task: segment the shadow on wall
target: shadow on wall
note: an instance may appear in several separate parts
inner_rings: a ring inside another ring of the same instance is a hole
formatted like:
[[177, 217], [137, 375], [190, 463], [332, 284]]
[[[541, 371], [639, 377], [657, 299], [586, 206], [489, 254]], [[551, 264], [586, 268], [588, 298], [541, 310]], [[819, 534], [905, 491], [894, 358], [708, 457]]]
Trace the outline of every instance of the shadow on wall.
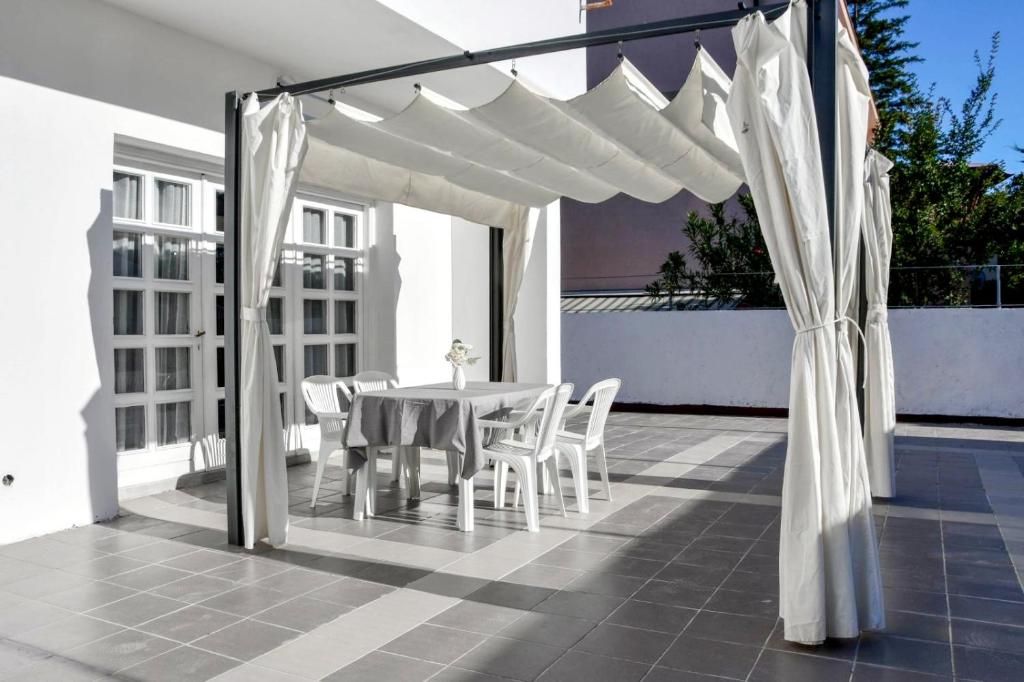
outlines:
[[93, 347], [96, 351], [97, 372], [100, 378], [100, 386], [80, 412], [85, 426], [84, 433], [88, 463], [89, 490], [93, 521], [108, 519], [117, 515], [117, 475], [113, 401], [114, 397], [112, 271], [112, 194], [110, 190], [101, 190], [99, 198], [99, 213], [86, 234], [90, 263], [90, 278], [87, 295], [92, 333]]

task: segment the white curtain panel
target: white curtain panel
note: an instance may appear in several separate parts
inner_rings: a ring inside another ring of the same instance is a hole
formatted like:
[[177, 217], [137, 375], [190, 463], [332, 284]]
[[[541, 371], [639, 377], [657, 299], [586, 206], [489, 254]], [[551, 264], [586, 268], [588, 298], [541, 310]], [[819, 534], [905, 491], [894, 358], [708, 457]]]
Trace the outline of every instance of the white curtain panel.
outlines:
[[288, 527], [288, 489], [280, 407], [277, 391], [277, 371], [266, 313], [271, 285], [307, 145], [300, 103], [285, 93], [260, 108], [255, 94], [251, 94], [244, 103], [241, 143], [240, 218], [241, 222], [240, 323], [241, 363], [239, 382], [240, 407], [242, 508], [245, 546], [251, 549], [259, 540], [266, 539], [274, 546], [286, 543]]
[[856, 393], [856, 362], [851, 342], [861, 333], [856, 326], [856, 299], [864, 198], [865, 161], [871, 96], [867, 69], [851, 36], [840, 23], [838, 29], [836, 87], [837, 114], [835, 263], [838, 329], [837, 342], [836, 417], [845, 492], [848, 502], [851, 551], [856, 565], [853, 576], [861, 629], [881, 629], [885, 627], [882, 584], [872, 509], [871, 491], [865, 454], [863, 433]]
[[894, 440], [896, 417], [892, 347], [887, 317], [887, 302], [892, 239], [889, 174], [893, 162], [872, 149], [866, 156], [864, 184], [865, 208], [863, 213], [862, 226], [865, 248], [867, 313], [866, 317], [865, 416], [864, 433], [866, 457], [872, 495], [878, 497], [892, 497], [895, 493]]
[[831, 637], [856, 637], [862, 627], [874, 626], [873, 613], [862, 614], [858, 589], [864, 558], [855, 553], [864, 544], [852, 519], [843, 463], [848, 459], [841, 451], [836, 415], [836, 348], [834, 278], [821, 159], [809, 77], [801, 43], [805, 38], [806, 5], [800, 0], [775, 24], [768, 24], [761, 13], [752, 14], [732, 29], [738, 63], [727, 106], [744, 168], [773, 265], [796, 335], [792, 354], [787, 455], [782, 500], [780, 543], [780, 614], [785, 620], [785, 639], [810, 645]]
[[503, 352], [502, 381], [511, 382], [517, 381], [518, 377], [514, 317], [520, 291], [530, 257], [539, 217], [539, 208], [520, 207], [515, 225], [504, 230], [503, 241], [503, 260], [504, 264], [503, 281], [503, 331], [502, 346]]

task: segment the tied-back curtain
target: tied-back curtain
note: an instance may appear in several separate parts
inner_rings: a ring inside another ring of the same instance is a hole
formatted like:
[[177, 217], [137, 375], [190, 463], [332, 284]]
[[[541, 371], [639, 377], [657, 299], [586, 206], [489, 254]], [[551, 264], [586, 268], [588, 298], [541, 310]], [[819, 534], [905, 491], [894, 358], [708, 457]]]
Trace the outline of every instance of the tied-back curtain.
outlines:
[[796, 334], [792, 353], [787, 452], [782, 498], [780, 541], [780, 615], [785, 621], [785, 639], [810, 645], [831, 637], [857, 637], [861, 627], [855, 575], [863, 568], [851, 545], [850, 512], [836, 417], [836, 347], [834, 277], [821, 156], [810, 82], [801, 42], [806, 39], [806, 4], [800, 0], [778, 20], [779, 26], [768, 24], [761, 13], [752, 14], [732, 29], [738, 60], [733, 85], [727, 105], [743, 165], [778, 282]]
[[851, 342], [860, 334], [855, 322], [861, 225], [864, 208], [864, 171], [871, 97], [867, 70], [849, 32], [840, 25], [838, 29], [836, 86], [837, 94], [836, 199], [837, 203], [835, 265], [837, 284], [836, 310], [839, 321], [837, 343], [836, 415], [845, 493], [848, 502], [850, 549], [855, 566], [853, 576], [860, 629], [881, 629], [885, 627], [882, 584], [872, 509], [871, 493], [856, 391], [856, 362]]
[[866, 457], [872, 495], [878, 497], [892, 497], [895, 493], [895, 478], [893, 453], [896, 418], [892, 348], [887, 316], [887, 301], [892, 240], [889, 176], [892, 162], [872, 149], [867, 155], [864, 180], [865, 204], [862, 221], [865, 252], [867, 313], [865, 330], [866, 352], [864, 407], [865, 415], [864, 433]]
[[503, 238], [503, 259], [504, 263], [503, 280], [503, 336], [502, 340], [503, 358], [501, 380], [512, 383], [518, 379], [516, 344], [514, 317], [522, 284], [529, 261], [539, 217], [538, 208], [518, 207], [512, 227], [504, 229]]
[[298, 172], [307, 149], [306, 132], [300, 104], [284, 93], [260, 109], [256, 94], [250, 94], [244, 105], [241, 134], [240, 225], [241, 270], [239, 274], [241, 367], [239, 381], [240, 408], [242, 509], [245, 547], [251, 548], [264, 537], [275, 546], [287, 540], [288, 520], [288, 489], [280, 407], [276, 390], [277, 372], [266, 312], [274, 273], [298, 180]]

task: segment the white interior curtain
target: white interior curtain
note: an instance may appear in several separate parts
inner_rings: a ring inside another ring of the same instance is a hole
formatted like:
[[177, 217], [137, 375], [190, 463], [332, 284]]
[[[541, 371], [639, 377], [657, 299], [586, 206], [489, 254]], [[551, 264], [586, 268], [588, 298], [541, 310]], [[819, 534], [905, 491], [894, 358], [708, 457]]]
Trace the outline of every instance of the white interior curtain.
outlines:
[[887, 317], [887, 302], [892, 241], [889, 173], [893, 163], [872, 149], [866, 156], [864, 185], [865, 205], [862, 221], [865, 250], [867, 314], [866, 319], [865, 415], [864, 434], [866, 457], [872, 495], [878, 497], [892, 497], [895, 493], [894, 442], [896, 418], [892, 348]]
[[518, 379], [514, 317], [523, 280], [529, 261], [539, 216], [539, 209], [520, 206], [515, 215], [515, 221], [511, 227], [504, 229], [503, 242], [503, 259], [504, 263], [503, 280], [503, 331], [502, 346], [503, 350], [502, 381], [513, 382]]
[[862, 568], [851, 544], [850, 504], [836, 418], [836, 347], [834, 277], [820, 149], [808, 71], [802, 47], [806, 37], [806, 4], [797, 1], [776, 24], [769, 25], [761, 13], [754, 13], [732, 29], [738, 63], [727, 105], [745, 172], [776, 275], [796, 334], [793, 349], [790, 387], [787, 454], [782, 497], [780, 544], [780, 615], [785, 621], [785, 640], [814, 645], [829, 637], [856, 637], [864, 623], [860, 615], [856, 575]]
[[273, 545], [286, 543], [288, 526], [288, 489], [280, 407], [277, 391], [277, 371], [266, 313], [271, 285], [297, 184], [298, 172], [307, 149], [306, 133], [300, 103], [284, 93], [261, 108], [254, 93], [244, 103], [241, 142], [240, 218], [241, 222], [240, 322], [241, 366], [239, 381], [240, 408], [242, 508], [245, 546], [251, 548], [264, 537]]

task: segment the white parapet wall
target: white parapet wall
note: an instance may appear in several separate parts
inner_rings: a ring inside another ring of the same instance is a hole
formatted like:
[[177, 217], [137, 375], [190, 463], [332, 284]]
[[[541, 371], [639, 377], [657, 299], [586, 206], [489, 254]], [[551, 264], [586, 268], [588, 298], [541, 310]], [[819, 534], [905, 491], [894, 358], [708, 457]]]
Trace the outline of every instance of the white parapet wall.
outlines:
[[[614, 375], [624, 380], [619, 402], [667, 405], [785, 408], [788, 402], [790, 359], [793, 331], [786, 313], [782, 310], [562, 313], [562, 369], [565, 380], [575, 382], [578, 394], [596, 380]], [[1024, 418], [1024, 309], [944, 309], [903, 309], [890, 311], [889, 319], [893, 341], [898, 414]]]

